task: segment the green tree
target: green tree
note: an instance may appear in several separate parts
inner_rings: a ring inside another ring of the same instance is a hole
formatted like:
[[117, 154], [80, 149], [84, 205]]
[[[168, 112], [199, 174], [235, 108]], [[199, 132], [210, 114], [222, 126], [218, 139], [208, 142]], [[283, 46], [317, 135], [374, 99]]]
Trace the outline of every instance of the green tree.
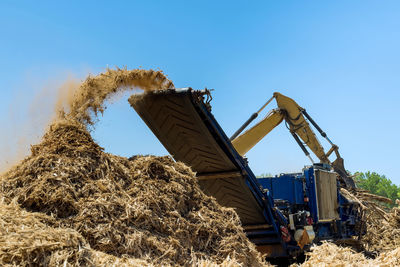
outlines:
[[393, 182], [384, 175], [381, 175], [375, 172], [368, 171], [364, 173], [362, 172], [355, 172], [354, 179], [358, 187], [367, 190], [373, 194], [389, 198], [395, 203], [395, 200], [400, 198], [400, 187], [392, 183]]

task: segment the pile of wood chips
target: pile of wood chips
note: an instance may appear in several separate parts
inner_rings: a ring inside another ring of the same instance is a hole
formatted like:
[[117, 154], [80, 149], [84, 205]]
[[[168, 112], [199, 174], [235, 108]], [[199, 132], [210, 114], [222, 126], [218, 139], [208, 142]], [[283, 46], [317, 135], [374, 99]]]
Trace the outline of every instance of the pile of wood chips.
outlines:
[[0, 266], [8, 265], [29, 266], [33, 264], [56, 266], [84, 266], [90, 263], [94, 266], [101, 266], [100, 262], [125, 263], [129, 266], [136, 264], [161, 265], [233, 264], [242, 264], [246, 266], [259, 266], [263, 265], [260, 255], [246, 237], [242, 229], [237, 214], [231, 209], [222, 207], [212, 198], [205, 195], [201, 190], [191, 169], [182, 163], [175, 162], [169, 157], [137, 156], [129, 159], [105, 153], [102, 148], [95, 143], [85, 126], [75, 121], [64, 120], [52, 125], [40, 144], [32, 146], [32, 154], [2, 176], [0, 183], [0, 194], [4, 198], [1, 206], [2, 234], [0, 241]]
[[295, 265], [293, 266], [311, 267], [318, 266], [325, 267], [330, 266], [335, 267], [352, 266], [356, 267], [361, 266], [367, 266], [372, 267], [383, 266], [387, 267], [392, 266], [400, 266], [400, 248], [397, 248], [391, 251], [381, 253], [374, 259], [368, 258], [362, 253], [358, 253], [348, 247], [341, 247], [329, 242], [325, 242], [319, 246], [315, 246], [311, 248], [311, 252], [307, 253], [308, 258], [307, 261], [300, 265]]
[[161, 71], [145, 70], [108, 69], [105, 73], [89, 77], [78, 87], [72, 89], [57, 102], [57, 120], [49, 127], [40, 144], [31, 147], [32, 154], [0, 177], [0, 196], [1, 200], [0, 215], [0, 266], [118, 266], [169, 265], [232, 266], [264, 266], [261, 256], [245, 236], [238, 217], [234, 210], [222, 207], [212, 198], [207, 196], [200, 190], [194, 174], [188, 166], [174, 161], [169, 157], [137, 156], [129, 159], [105, 153], [101, 147], [94, 142], [88, 130], [94, 123], [97, 115], [105, 110], [105, 102], [115, 93], [139, 88], [145, 91], [173, 88], [173, 84]]

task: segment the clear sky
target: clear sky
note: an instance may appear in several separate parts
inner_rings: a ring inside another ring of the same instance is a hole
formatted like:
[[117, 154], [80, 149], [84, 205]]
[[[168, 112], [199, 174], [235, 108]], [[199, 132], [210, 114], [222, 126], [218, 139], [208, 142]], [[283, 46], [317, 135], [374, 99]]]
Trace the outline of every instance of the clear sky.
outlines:
[[[334, 142], [338, 144], [347, 168], [351, 171], [375, 171], [388, 177], [400, 186], [399, 98], [400, 94], [400, 1], [394, 1], [62, 1], [20, 1], [2, 0], [0, 4], [0, 82], [1, 161], [18, 150], [26, 151], [31, 137], [37, 138], [41, 134], [40, 121], [54, 101], [53, 89], [71, 76], [82, 79], [89, 73], [98, 74], [108, 66], [160, 68], [172, 79], [177, 87], [214, 88], [213, 113], [229, 136], [276, 91], [292, 97], [311, 114]], [[128, 104], [125, 97], [110, 105], [93, 134], [96, 140], [109, 152], [125, 156], [137, 154], [151, 154], [162, 155], [167, 153]], [[309, 162], [282, 124], [247, 154], [255, 174], [266, 173], [298, 172]]]

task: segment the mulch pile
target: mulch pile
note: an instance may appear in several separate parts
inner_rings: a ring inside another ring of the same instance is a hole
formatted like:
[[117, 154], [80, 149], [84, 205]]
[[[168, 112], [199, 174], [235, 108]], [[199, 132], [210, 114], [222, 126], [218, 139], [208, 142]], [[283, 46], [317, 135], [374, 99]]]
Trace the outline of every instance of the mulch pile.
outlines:
[[383, 267], [396, 266], [400, 266], [400, 248], [397, 248], [391, 251], [381, 253], [379, 256], [374, 259], [368, 258], [361, 253], [358, 253], [348, 247], [341, 247], [329, 242], [325, 242], [319, 246], [315, 246], [311, 248], [311, 252], [307, 253], [308, 257], [307, 261], [300, 265], [296, 265], [294, 266], [311, 267], [317, 266], [322, 267], [337, 267], [352, 266], [356, 267], [361, 266], [376, 267], [380, 266]]
[[104, 110], [104, 101], [121, 88], [128, 89], [139, 86], [147, 91], [174, 86], [160, 72], [137, 70], [109, 70], [104, 74], [88, 78], [75, 93], [69, 104], [69, 110], [60, 113], [60, 118], [52, 124], [40, 144], [31, 146], [31, 155], [0, 177], [0, 266], [109, 266], [178, 265], [185, 266], [196, 265], [207, 266], [224, 265], [263, 266], [261, 256], [245, 236], [238, 217], [234, 210], [220, 206], [215, 199], [204, 194], [199, 187], [195, 175], [189, 167], [168, 157], [136, 156], [128, 159], [107, 153], [93, 140], [87, 126], [93, 124], [93, 117]]

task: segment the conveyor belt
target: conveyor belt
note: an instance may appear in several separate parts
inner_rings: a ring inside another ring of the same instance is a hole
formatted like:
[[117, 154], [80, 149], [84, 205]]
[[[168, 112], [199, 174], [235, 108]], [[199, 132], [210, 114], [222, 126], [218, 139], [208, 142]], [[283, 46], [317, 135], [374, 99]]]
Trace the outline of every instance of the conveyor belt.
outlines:
[[227, 137], [203, 102], [201, 93], [190, 89], [179, 90], [167, 90], [148, 93], [132, 97], [130, 101], [133, 107], [176, 161], [181, 161], [190, 166], [197, 174], [200, 185], [206, 193], [215, 197], [220, 204], [235, 208], [241, 220], [243, 225], [271, 225], [271, 214], [266, 206], [260, 187], [253, 174], [243, 159], [235, 150]]

